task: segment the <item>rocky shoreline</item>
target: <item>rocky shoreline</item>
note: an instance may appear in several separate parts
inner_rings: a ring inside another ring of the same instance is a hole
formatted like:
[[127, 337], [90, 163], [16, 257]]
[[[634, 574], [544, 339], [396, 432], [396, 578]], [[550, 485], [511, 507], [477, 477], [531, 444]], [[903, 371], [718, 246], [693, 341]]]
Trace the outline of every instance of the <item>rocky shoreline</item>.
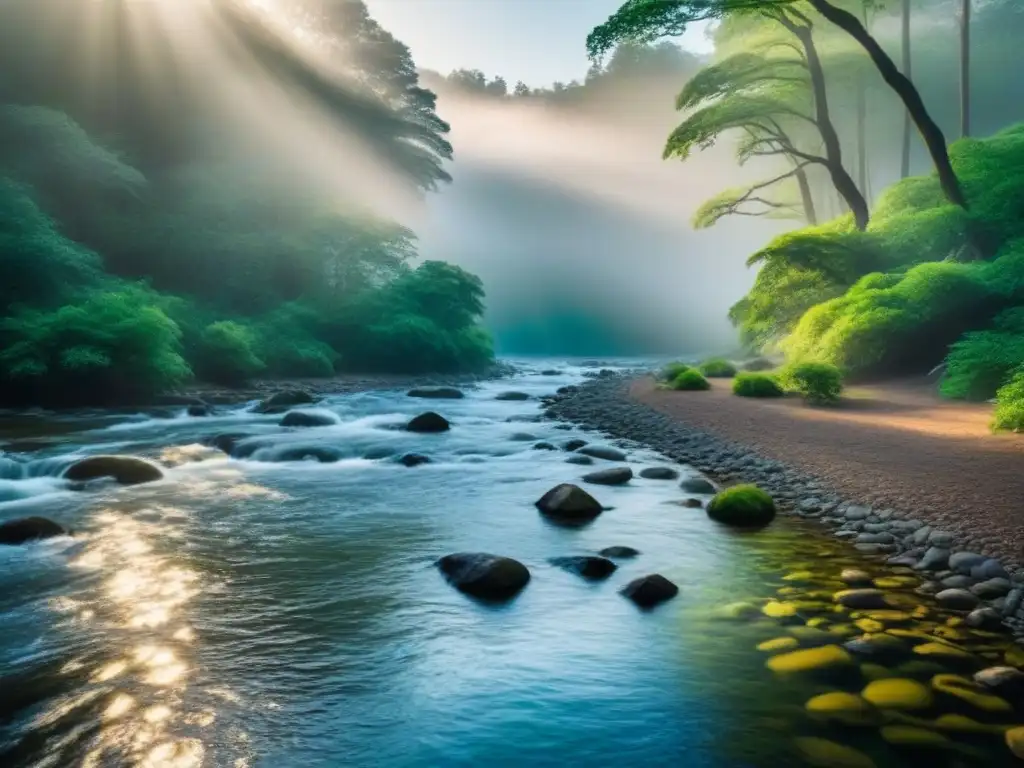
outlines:
[[878, 509], [840, 495], [823, 479], [806, 474], [779, 461], [764, 458], [751, 449], [690, 427], [630, 398], [629, 387], [637, 372], [630, 375], [599, 376], [578, 387], [567, 387], [547, 400], [547, 416], [569, 421], [591, 430], [602, 431], [616, 439], [643, 444], [676, 461], [690, 465], [722, 484], [753, 482], [772, 494], [780, 511], [804, 519], [815, 520], [839, 538], [845, 539], [866, 556], [884, 559], [889, 565], [909, 567], [928, 579], [919, 588], [923, 593], [933, 595], [941, 606], [967, 611], [967, 624], [981, 626], [1003, 623], [1024, 640], [1024, 572], [1017, 563], [1003, 562], [984, 553], [957, 548], [957, 535], [929, 524], [926, 514], [916, 514], [910, 509]]

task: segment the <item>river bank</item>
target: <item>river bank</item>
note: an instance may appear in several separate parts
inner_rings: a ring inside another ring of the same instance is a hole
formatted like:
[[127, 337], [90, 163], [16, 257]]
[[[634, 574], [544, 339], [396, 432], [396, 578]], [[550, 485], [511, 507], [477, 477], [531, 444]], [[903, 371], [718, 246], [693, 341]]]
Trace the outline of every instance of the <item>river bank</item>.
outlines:
[[[990, 485], [986, 469], [991, 463], [998, 479], [1011, 482], [1020, 474], [1003, 466], [1019, 460], [1018, 448], [992, 437], [993, 451], [972, 455], [961, 440], [951, 440], [948, 454], [959, 461], [947, 460], [940, 440], [921, 432], [917, 443], [882, 450], [893, 435], [878, 425], [830, 420], [826, 424], [805, 418], [812, 408], [765, 408], [763, 401], [749, 402], [727, 394], [658, 392], [649, 378], [617, 377], [592, 380], [551, 400], [550, 414], [625, 440], [636, 440], [679, 462], [693, 466], [722, 484], [753, 481], [773, 494], [783, 511], [801, 518], [817, 521], [869, 557], [914, 568], [928, 579], [919, 589], [932, 595], [955, 589], [948, 597], [995, 610], [1018, 636], [1024, 635], [1024, 574], [1021, 570], [1021, 532], [1013, 517], [986, 506], [986, 493], [1002, 500], [1006, 483]], [[961, 488], [952, 506], [936, 496], [932, 483], [949, 494]], [[862, 472], [856, 462], [868, 456], [874, 462], [873, 473]], [[911, 480], [901, 476], [903, 462], [916, 468]], [[782, 423], [801, 423], [801, 429], [781, 430]], [[963, 493], [974, 494], [974, 503], [965, 503]], [[935, 476], [926, 481], [928, 465]]]

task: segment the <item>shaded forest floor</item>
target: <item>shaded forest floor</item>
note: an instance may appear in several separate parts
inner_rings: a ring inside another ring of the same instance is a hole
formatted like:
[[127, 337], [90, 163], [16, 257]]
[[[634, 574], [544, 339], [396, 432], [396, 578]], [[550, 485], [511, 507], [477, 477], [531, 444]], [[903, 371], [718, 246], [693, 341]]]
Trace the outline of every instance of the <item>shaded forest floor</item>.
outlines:
[[632, 384], [630, 396], [690, 426], [755, 449], [760, 454], [821, 478], [850, 499], [898, 509], [944, 529], [960, 533], [977, 544], [990, 544], [1024, 562], [1024, 435], [1009, 434], [993, 435], [989, 430], [992, 406], [940, 400], [933, 382], [920, 379], [895, 381], [850, 388], [838, 408], [812, 408], [797, 399], [763, 400], [732, 396], [730, 380], [715, 380], [711, 392], [658, 391], [650, 378]]

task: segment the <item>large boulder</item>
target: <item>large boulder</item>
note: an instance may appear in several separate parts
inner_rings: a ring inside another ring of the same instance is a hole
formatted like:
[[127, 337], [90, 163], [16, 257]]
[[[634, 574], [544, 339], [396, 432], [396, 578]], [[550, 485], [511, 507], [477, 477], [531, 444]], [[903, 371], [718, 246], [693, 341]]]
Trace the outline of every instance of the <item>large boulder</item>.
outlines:
[[423, 433], [438, 433], [450, 430], [450, 423], [441, 415], [431, 411], [418, 415], [408, 422], [405, 428], [407, 431]]
[[540, 512], [550, 517], [569, 522], [584, 522], [594, 519], [604, 510], [599, 502], [582, 488], [572, 484], [561, 484], [546, 492], [535, 504]]
[[262, 401], [252, 409], [254, 413], [269, 414], [284, 412], [295, 406], [313, 404], [317, 399], [310, 393], [304, 390], [292, 389], [277, 392]]
[[416, 398], [433, 399], [461, 399], [465, 397], [464, 393], [460, 390], [452, 387], [421, 387], [409, 390], [407, 396]]
[[322, 410], [292, 410], [287, 412], [280, 422], [280, 426], [285, 427], [313, 427], [332, 426], [339, 423], [338, 417], [330, 411]]
[[499, 393], [494, 399], [501, 401], [524, 401], [530, 399], [530, 395], [526, 393], [515, 391]]
[[775, 504], [771, 496], [754, 485], [738, 485], [718, 493], [708, 504], [706, 510], [709, 517], [717, 522], [735, 527], [758, 528], [770, 524], [774, 519], [776, 512]]
[[111, 478], [123, 485], [133, 485], [156, 481], [163, 478], [163, 473], [158, 466], [146, 460], [134, 456], [100, 455], [83, 459], [71, 465], [64, 473], [63, 478], [73, 482], [84, 482], [100, 478]]
[[678, 587], [672, 582], [659, 574], [652, 574], [630, 581], [620, 592], [641, 608], [651, 608], [678, 595]]
[[514, 597], [530, 581], [530, 573], [522, 563], [510, 558], [484, 553], [457, 553], [443, 556], [436, 564], [452, 586], [469, 595], [485, 600], [502, 601]]
[[578, 453], [600, 459], [619, 462], [626, 461], [626, 454], [618, 449], [605, 446], [600, 446], [586, 445], [577, 450]]
[[602, 580], [608, 578], [617, 568], [616, 564], [604, 557], [588, 556], [553, 557], [549, 562], [553, 565], [562, 569], [576, 574], [588, 580]]
[[583, 475], [583, 479], [586, 483], [605, 485], [621, 485], [630, 481], [633, 476], [632, 470], [628, 467], [614, 467], [606, 469], [600, 470]]
[[45, 539], [66, 534], [68, 531], [60, 525], [50, 520], [40, 517], [30, 517], [3, 522], [0, 526], [0, 545], [18, 545], [32, 541]]

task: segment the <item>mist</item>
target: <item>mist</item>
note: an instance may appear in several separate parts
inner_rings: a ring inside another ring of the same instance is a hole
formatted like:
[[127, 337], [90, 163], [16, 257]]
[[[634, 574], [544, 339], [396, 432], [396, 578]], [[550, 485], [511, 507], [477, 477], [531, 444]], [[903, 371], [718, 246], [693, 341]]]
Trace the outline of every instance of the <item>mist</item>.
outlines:
[[488, 296], [487, 322], [502, 353], [595, 355], [710, 352], [735, 346], [736, 337], [725, 313], [746, 292], [755, 276], [744, 262], [761, 244], [793, 224], [782, 221], [733, 219], [726, 226], [695, 232], [689, 224], [694, 211], [707, 197], [762, 172], [737, 167], [729, 147], [714, 147], [684, 163], [662, 160], [661, 151], [668, 133], [681, 119], [672, 102], [684, 78], [634, 78], [613, 88], [596, 89], [574, 105], [554, 105], [530, 98], [498, 100], [474, 96], [436, 81], [429, 84], [439, 92], [438, 112], [451, 123], [456, 155], [451, 170], [455, 182], [428, 199], [426, 219], [416, 225], [424, 257], [451, 260], [483, 278]]

